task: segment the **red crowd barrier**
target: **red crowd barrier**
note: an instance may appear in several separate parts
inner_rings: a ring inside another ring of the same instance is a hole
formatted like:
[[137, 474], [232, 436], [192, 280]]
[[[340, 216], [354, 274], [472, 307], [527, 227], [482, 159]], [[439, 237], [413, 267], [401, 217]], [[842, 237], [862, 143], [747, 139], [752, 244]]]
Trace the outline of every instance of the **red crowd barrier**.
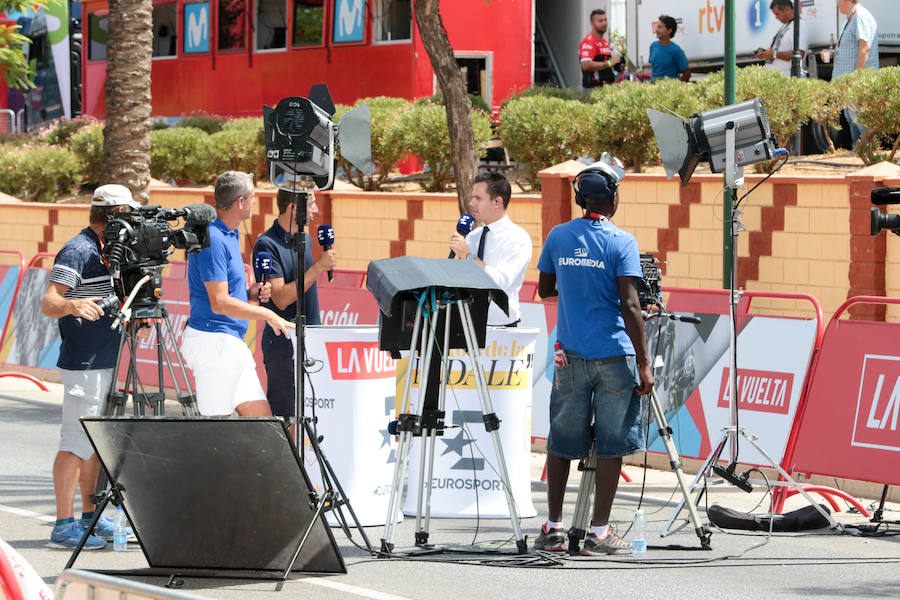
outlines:
[[[897, 340], [900, 335], [900, 324], [859, 320], [840, 320], [843, 313], [854, 304], [900, 304], [900, 298], [862, 296], [849, 299], [838, 308], [825, 330], [823, 341], [810, 370], [810, 381], [800, 405], [782, 465], [788, 472], [846, 478], [888, 485], [900, 484], [900, 363]], [[846, 497], [843, 492], [827, 488], [828, 493]], [[783, 495], [779, 500], [779, 507], [783, 502]]]

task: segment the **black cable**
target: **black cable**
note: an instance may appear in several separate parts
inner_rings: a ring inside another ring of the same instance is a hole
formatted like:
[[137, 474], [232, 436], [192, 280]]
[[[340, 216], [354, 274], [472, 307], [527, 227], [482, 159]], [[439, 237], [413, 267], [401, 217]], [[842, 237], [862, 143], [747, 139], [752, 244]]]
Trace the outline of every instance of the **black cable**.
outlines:
[[746, 192], [744, 193], [736, 203], [734, 207], [735, 211], [740, 206], [741, 202], [763, 183], [776, 173], [787, 163], [790, 158], [790, 152], [785, 149], [786, 155], [782, 162], [778, 165], [769, 173]]

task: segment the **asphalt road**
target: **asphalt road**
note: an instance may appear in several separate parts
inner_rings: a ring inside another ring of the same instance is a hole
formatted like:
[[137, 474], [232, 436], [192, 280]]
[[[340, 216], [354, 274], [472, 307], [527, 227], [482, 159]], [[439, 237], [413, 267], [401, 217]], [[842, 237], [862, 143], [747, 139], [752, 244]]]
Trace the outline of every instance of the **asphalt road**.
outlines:
[[[712, 533], [712, 551], [702, 551], [690, 527], [662, 539], [657, 536], [673, 511], [663, 503], [673, 496], [678, 499], [672, 474], [651, 470], [647, 475], [644, 510], [648, 513], [648, 538], [651, 546], [646, 559], [546, 559], [537, 555], [515, 559], [505, 555], [444, 553], [421, 558], [379, 559], [357, 549], [339, 529], [334, 533], [349, 572], [339, 576], [293, 576], [286, 582], [184, 578], [179, 590], [202, 597], [246, 599], [274, 598], [281, 594], [304, 598], [339, 599], [368, 598], [384, 600], [425, 598], [473, 600], [507, 598], [578, 598], [586, 595], [613, 598], [661, 597], [679, 599], [740, 597], [744, 600], [782, 598], [900, 598], [900, 537], [862, 537], [826, 531], [782, 535]], [[51, 468], [56, 449], [60, 411], [58, 392], [36, 393], [22, 385], [5, 383], [0, 388], [0, 536], [21, 554], [51, 586], [69, 558], [69, 552], [45, 548], [55, 514]], [[439, 545], [469, 546], [475, 538], [478, 548], [494, 548], [494, 541], [510, 539], [510, 522], [503, 520], [433, 519], [430, 539]], [[137, 544], [123, 554], [107, 550], [82, 553], [75, 566], [80, 569], [125, 569], [146, 567], [146, 562]], [[727, 486], [715, 486], [709, 489], [709, 501], [748, 511], [760, 502], [763, 510], [768, 501], [762, 490], [749, 495]], [[628, 469], [635, 483], [621, 484], [613, 515], [627, 529], [641, 489], [642, 471], [636, 468]], [[523, 530], [532, 540], [546, 511], [544, 484], [539, 480], [541, 460], [535, 455], [532, 489], [540, 518], [524, 519]], [[413, 519], [407, 518], [399, 527], [396, 539], [399, 552], [413, 550]], [[865, 523], [865, 518], [843, 512], [836, 516], [843, 523]], [[577, 489], [570, 484], [566, 514], [570, 516]], [[382, 537], [382, 527], [366, 529], [374, 544]], [[166, 578], [130, 578], [154, 585], [165, 585]], [[891, 505], [887, 518], [900, 519], [899, 507]], [[658, 548], [677, 544], [687, 549]]]

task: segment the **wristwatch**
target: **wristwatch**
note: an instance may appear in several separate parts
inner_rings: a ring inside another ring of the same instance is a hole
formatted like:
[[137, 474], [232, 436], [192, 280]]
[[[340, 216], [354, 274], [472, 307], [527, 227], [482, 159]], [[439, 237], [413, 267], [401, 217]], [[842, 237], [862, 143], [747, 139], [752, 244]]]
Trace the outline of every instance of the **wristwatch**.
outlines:
[[474, 261], [475, 260], [475, 256], [473, 253], [469, 252], [466, 256], [466, 260]]

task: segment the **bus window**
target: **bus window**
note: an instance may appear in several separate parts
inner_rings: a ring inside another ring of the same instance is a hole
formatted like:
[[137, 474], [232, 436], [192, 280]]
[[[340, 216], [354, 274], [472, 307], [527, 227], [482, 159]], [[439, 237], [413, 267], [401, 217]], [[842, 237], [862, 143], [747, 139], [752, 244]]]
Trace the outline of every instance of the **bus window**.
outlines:
[[218, 7], [218, 50], [240, 50], [246, 48], [246, 0], [220, 0]]
[[286, 0], [256, 0], [255, 47], [259, 50], [278, 49], [286, 47]]
[[411, 41], [411, 27], [412, 17], [410, 0], [375, 0], [373, 10], [373, 37], [376, 42], [401, 41]]
[[88, 18], [88, 61], [102, 61], [106, 60], [106, 54], [108, 22], [108, 15], [99, 15], [95, 13], [89, 13]]
[[294, 12], [292, 42], [293, 46], [318, 45], [322, 43], [323, 18], [323, 0], [293, 0]]
[[175, 56], [177, 53], [177, 20], [176, 22], [177, 6], [174, 2], [153, 7], [152, 19], [153, 33], [152, 57], [164, 57]]

